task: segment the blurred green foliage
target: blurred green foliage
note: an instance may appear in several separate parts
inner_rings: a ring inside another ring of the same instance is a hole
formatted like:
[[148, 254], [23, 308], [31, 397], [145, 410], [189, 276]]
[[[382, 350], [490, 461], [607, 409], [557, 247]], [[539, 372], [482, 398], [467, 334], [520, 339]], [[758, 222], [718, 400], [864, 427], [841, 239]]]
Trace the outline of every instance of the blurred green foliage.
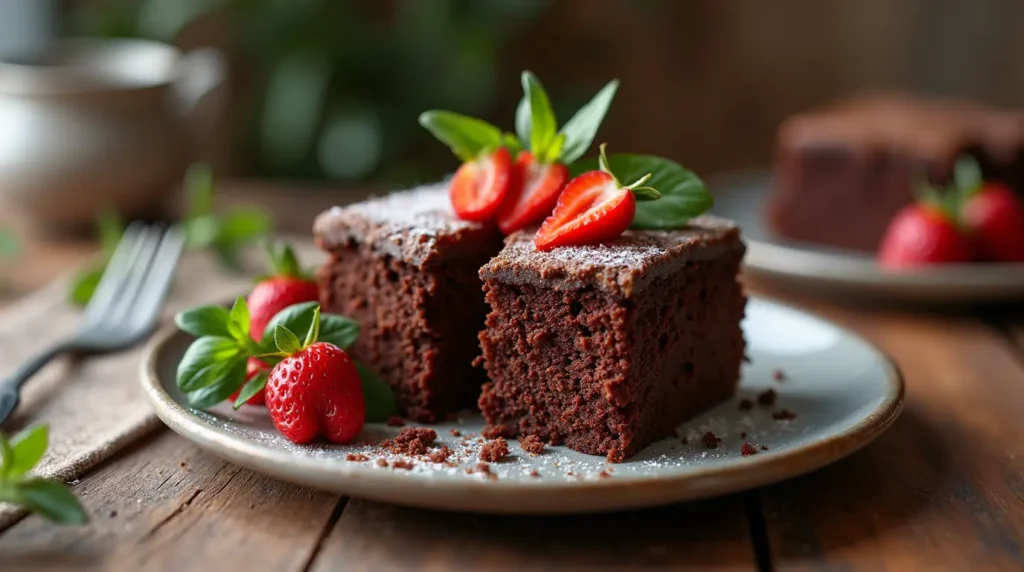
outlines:
[[171, 42], [192, 21], [213, 12], [226, 13], [232, 49], [243, 59], [251, 80], [248, 99], [241, 101], [244, 120], [236, 137], [248, 174], [267, 177], [408, 183], [434, 178], [452, 167], [450, 160], [440, 162], [427, 132], [418, 125], [415, 117], [425, 109], [440, 108], [483, 117], [493, 115], [498, 102], [500, 56], [524, 25], [543, 14], [552, 0], [93, 0], [79, 3], [73, 18], [76, 33], [109, 37], [141, 37]]

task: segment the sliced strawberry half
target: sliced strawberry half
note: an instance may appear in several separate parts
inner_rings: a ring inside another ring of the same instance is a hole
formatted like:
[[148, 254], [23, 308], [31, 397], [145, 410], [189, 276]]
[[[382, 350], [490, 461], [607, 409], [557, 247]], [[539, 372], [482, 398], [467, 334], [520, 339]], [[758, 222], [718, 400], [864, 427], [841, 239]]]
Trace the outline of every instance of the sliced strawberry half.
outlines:
[[510, 153], [502, 147], [491, 153], [466, 162], [457, 171], [450, 185], [450, 198], [456, 214], [464, 220], [483, 222], [493, 219], [497, 210], [506, 196], [509, 188], [512, 167]]
[[631, 191], [621, 187], [611, 174], [601, 171], [589, 171], [573, 179], [563, 191], [551, 216], [547, 218], [535, 237], [535, 246], [540, 250], [549, 250], [560, 246], [592, 244], [613, 240], [624, 232], [632, 222], [635, 212], [635, 200]]
[[557, 203], [559, 195], [569, 179], [569, 172], [566, 166], [558, 162], [545, 164], [537, 161], [530, 151], [521, 151], [513, 167], [513, 175], [507, 196], [499, 208], [497, 215], [499, 229], [506, 235], [542, 220], [551, 213]]

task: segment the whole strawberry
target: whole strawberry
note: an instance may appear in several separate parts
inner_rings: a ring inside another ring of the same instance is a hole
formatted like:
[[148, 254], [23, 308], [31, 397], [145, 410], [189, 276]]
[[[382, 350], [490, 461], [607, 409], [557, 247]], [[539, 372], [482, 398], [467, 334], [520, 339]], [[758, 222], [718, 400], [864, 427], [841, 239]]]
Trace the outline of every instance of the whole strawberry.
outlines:
[[270, 372], [265, 391], [268, 411], [277, 430], [290, 441], [299, 444], [308, 443], [321, 436], [331, 442], [345, 444], [356, 438], [365, 423], [366, 408], [358, 370], [346, 352], [333, 344], [316, 341], [319, 319], [318, 315], [313, 326], [302, 345], [294, 334], [284, 326], [277, 326], [274, 333], [281, 360]]
[[316, 282], [301, 270], [293, 251], [288, 245], [279, 245], [269, 249], [271, 273], [258, 281], [249, 295], [247, 301], [251, 317], [250, 332], [253, 339], [260, 340], [269, 321], [281, 310], [298, 303], [318, 300], [318, 290]]
[[879, 263], [885, 268], [892, 269], [912, 268], [930, 264], [968, 262], [972, 256], [970, 243], [958, 227], [953, 218], [941, 208], [928, 203], [916, 203], [906, 207], [893, 218], [883, 238], [878, 254]]
[[1019, 197], [1010, 189], [1003, 184], [987, 183], [978, 191], [967, 198], [962, 207], [962, 216], [964, 224], [969, 230], [977, 256], [982, 260], [998, 262], [1024, 262], [1024, 205]]

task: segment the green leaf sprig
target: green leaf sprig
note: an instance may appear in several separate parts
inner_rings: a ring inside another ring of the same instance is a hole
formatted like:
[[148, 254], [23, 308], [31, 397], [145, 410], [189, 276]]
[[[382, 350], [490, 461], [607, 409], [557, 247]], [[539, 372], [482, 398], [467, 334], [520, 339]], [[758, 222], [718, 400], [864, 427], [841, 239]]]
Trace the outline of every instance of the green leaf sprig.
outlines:
[[78, 500], [66, 485], [55, 480], [31, 476], [29, 472], [40, 462], [48, 446], [48, 427], [44, 424], [28, 428], [10, 439], [0, 432], [0, 502], [7, 502], [20, 506], [37, 513], [47, 519], [60, 524], [85, 524], [88, 520], [88, 515]]
[[914, 190], [915, 197], [918, 202], [935, 208], [961, 229], [965, 226], [962, 215], [965, 204], [983, 189], [985, 182], [981, 169], [977, 161], [969, 155], [963, 155], [958, 158], [955, 164], [952, 179], [944, 186], [936, 186], [929, 183], [926, 176], [922, 174], [915, 185]]
[[[214, 185], [212, 171], [207, 164], [195, 164], [186, 172], [184, 184], [187, 201], [187, 206], [183, 224], [186, 235], [186, 248], [193, 250], [205, 249], [213, 252], [224, 268], [231, 271], [241, 270], [240, 253], [241, 247], [266, 236], [273, 227], [272, 217], [265, 210], [250, 206], [241, 205], [221, 213], [215, 212], [213, 206]], [[120, 215], [116, 211], [104, 210], [97, 217], [97, 229], [101, 245], [101, 255], [94, 264], [86, 268], [73, 279], [68, 295], [69, 302], [75, 306], [84, 307], [91, 298], [124, 231], [125, 225]]]
[[[239, 296], [230, 310], [221, 306], [202, 306], [179, 313], [175, 319], [178, 328], [198, 338], [188, 348], [179, 365], [176, 378], [178, 387], [186, 394], [190, 405], [197, 408], [208, 408], [239, 392], [233, 406], [237, 409], [266, 386], [267, 376], [264, 371], [246, 382], [246, 362], [251, 357], [258, 358], [272, 368], [284, 358], [316, 342], [326, 342], [347, 350], [356, 340], [359, 333], [358, 323], [338, 314], [322, 313], [318, 302], [306, 302], [289, 306], [274, 316], [267, 325], [261, 340], [253, 340], [250, 336], [248, 307], [244, 298]], [[391, 388], [365, 366], [357, 363], [366, 402], [367, 422], [383, 421], [397, 413], [397, 401]], [[304, 334], [301, 341], [296, 332]]]

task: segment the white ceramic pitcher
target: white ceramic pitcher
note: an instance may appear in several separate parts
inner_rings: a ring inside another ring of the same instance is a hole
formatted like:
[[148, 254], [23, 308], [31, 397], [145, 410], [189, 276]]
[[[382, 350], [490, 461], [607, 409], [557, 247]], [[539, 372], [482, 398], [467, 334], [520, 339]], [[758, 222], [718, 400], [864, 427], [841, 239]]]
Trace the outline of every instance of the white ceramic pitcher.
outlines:
[[197, 102], [223, 82], [225, 63], [219, 52], [204, 49], [184, 54], [170, 45], [140, 40], [71, 39], [58, 42], [44, 54], [15, 61], [0, 62], [0, 200], [16, 209], [31, 225], [51, 232], [81, 227], [92, 222], [98, 209], [115, 208], [127, 216], [151, 214], [170, 190], [178, 185], [190, 158], [190, 132], [203, 124], [191, 116]]

